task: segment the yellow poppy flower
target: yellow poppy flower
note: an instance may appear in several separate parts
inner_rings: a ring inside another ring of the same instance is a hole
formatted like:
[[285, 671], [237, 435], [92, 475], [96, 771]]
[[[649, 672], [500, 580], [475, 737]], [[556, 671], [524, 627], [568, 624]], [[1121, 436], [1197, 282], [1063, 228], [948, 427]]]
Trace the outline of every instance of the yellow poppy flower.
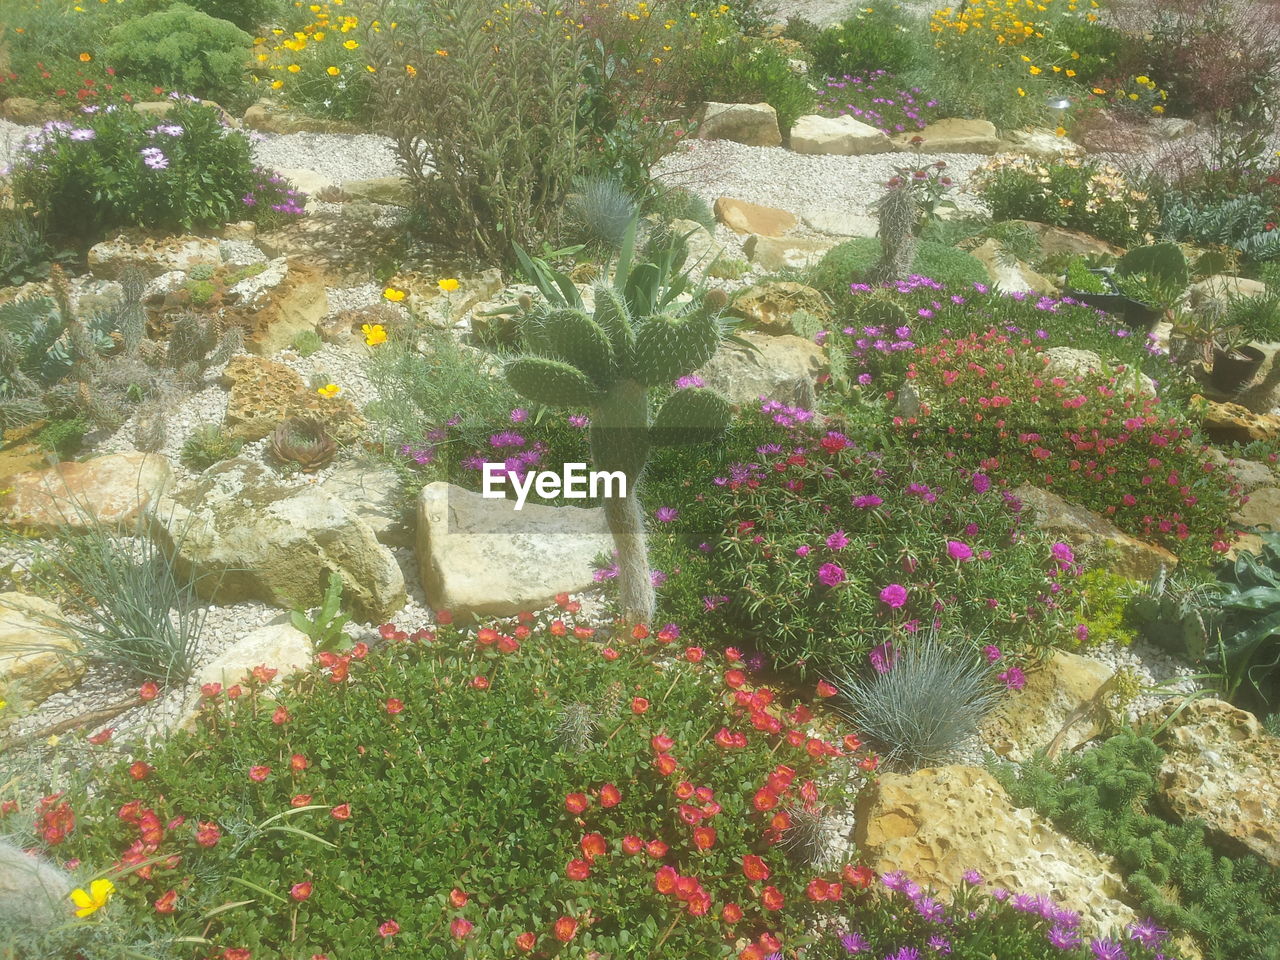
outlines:
[[1067, 132], [1065, 128], [1061, 126], [1056, 128], [1055, 133], [1058, 137], [1065, 137]]
[[459, 281], [455, 278], [448, 278], [438, 281], [438, 287], [443, 292], [451, 292], [457, 290], [459, 286]]
[[316, 393], [325, 398], [331, 398], [335, 397], [340, 393], [341, 389], [337, 384], [328, 384], [317, 389]]
[[359, 47], [359, 43], [354, 40], [347, 40], [342, 44], [344, 48], [350, 50], [354, 50]]
[[77, 888], [71, 891], [70, 897], [76, 908], [75, 912], [77, 917], [84, 918], [94, 913], [105, 905], [115, 890], [114, 883], [104, 878], [92, 881], [88, 892], [81, 888]]
[[338, 76], [341, 72], [339, 68], [335, 66], [330, 66], [326, 69], [326, 73], [331, 76]]
[[1076, 71], [1070, 69], [1065, 70], [1065, 74], [1068, 78], [1072, 78], [1076, 76]]
[[417, 73], [416, 69], [411, 65], [405, 64], [405, 70], [406, 74], [410, 77], [416, 77]]
[[287, 68], [288, 72], [295, 73], [299, 72], [301, 68], [298, 64], [290, 64]]
[[1029, 73], [1034, 76], [1041, 74], [1042, 70], [1038, 66], [1034, 66], [1029, 67]]
[[271, 83], [271, 89], [280, 89], [283, 85], [283, 81], [277, 79]]
[[79, 60], [82, 62], [90, 62], [92, 59], [92, 55], [86, 52], [79, 53]]
[[382, 324], [372, 324], [364, 323], [361, 328], [365, 341], [368, 346], [374, 346], [382, 343], [387, 340], [387, 334]]
[[384, 289], [383, 294], [384, 299], [391, 302], [400, 302], [404, 300], [406, 296], [406, 291], [390, 286]]

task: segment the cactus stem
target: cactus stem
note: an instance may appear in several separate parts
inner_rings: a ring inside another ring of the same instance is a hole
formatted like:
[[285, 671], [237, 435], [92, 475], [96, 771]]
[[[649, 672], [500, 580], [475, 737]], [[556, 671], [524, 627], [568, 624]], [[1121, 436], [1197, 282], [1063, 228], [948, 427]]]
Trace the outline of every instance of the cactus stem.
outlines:
[[651, 622], [656, 610], [656, 598], [647, 564], [648, 555], [643, 513], [637, 493], [632, 486], [625, 498], [609, 498], [604, 501], [605, 514], [618, 554], [618, 576], [619, 596], [622, 615], [628, 625]]

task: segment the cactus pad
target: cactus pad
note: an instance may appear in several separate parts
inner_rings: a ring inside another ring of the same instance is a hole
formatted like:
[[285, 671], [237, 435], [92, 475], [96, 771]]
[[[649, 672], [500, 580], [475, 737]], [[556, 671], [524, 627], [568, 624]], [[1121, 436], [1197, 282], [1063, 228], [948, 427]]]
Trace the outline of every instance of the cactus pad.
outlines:
[[609, 336], [602, 327], [584, 313], [576, 310], [555, 311], [542, 322], [539, 337], [545, 343], [547, 355], [565, 362], [585, 373], [596, 387], [603, 390], [608, 388], [617, 375], [617, 364]]
[[665, 385], [692, 372], [706, 363], [714, 354], [720, 339], [719, 327], [713, 315], [705, 312], [696, 312], [677, 319], [662, 315], [645, 318], [638, 327], [628, 366], [629, 374], [639, 382], [649, 386]]
[[731, 409], [726, 399], [716, 391], [706, 388], [693, 388], [675, 391], [661, 407], [650, 430], [650, 439], [655, 445], [670, 446], [708, 442], [717, 439], [727, 427], [732, 417]]
[[543, 357], [522, 357], [509, 362], [504, 370], [507, 381], [516, 392], [530, 401], [554, 407], [579, 407], [592, 405], [598, 393], [587, 375], [577, 368], [565, 362]]

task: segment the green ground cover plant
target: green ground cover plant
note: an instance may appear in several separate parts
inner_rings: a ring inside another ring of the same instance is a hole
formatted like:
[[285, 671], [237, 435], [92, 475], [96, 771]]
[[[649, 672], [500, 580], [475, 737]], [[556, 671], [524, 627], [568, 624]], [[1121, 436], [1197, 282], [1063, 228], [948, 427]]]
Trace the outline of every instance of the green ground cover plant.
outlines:
[[1032, 807], [1073, 838], [1113, 858], [1139, 900], [1139, 907], [1163, 926], [1191, 933], [1209, 960], [1243, 957], [1274, 958], [1280, 941], [1280, 872], [1252, 855], [1225, 857], [1210, 846], [1203, 823], [1174, 824], [1157, 815], [1157, 778], [1163, 754], [1155, 742], [1129, 730], [1084, 753], [1051, 763], [1042, 757], [1023, 766], [1017, 778], [1007, 766], [994, 771], [1016, 804]]
[[[273, 671], [256, 670], [236, 687], [206, 686], [198, 729], [120, 763], [89, 798], [77, 790], [47, 805], [42, 819], [57, 824], [50, 807], [65, 802], [75, 826], [45, 834], [45, 846], [60, 859], [139, 868], [115, 878], [116, 893], [102, 912], [132, 917], [136, 931], [177, 957], [243, 950], [249, 955], [379, 957], [392, 948], [431, 958], [565, 949], [658, 953], [700, 958], [728, 956], [737, 937], [769, 936], [788, 945], [805, 939], [811, 920], [841, 907], [842, 865], [816, 870], [794, 866], [773, 844], [789, 827], [788, 809], [834, 801], [873, 765], [855, 737], [838, 730], [819, 740], [798, 729], [812, 714], [748, 683], [747, 670], [730, 659], [719, 664], [668, 626], [645, 640], [593, 637], [591, 628], [573, 626], [565, 597], [563, 617], [526, 618], [464, 634], [446, 626], [410, 636], [386, 624], [385, 645], [371, 651], [363, 644], [318, 657], [322, 667], [265, 692]], [[183, 947], [177, 938], [194, 932], [205, 939]], [[823, 897], [805, 896], [811, 883], [822, 884]]]

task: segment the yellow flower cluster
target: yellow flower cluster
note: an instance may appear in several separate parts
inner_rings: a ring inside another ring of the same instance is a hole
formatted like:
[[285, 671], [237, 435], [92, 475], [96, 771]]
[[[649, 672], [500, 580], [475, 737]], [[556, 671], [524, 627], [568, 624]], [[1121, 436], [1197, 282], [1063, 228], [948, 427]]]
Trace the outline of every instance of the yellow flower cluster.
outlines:
[[[1096, 212], [1103, 201], [1123, 202], [1130, 205], [1146, 202], [1149, 198], [1148, 194], [1131, 186], [1121, 170], [1112, 164], [1089, 162], [1091, 173], [1087, 186], [1089, 198], [1085, 206], [1088, 213]], [[985, 183], [1001, 171], [1014, 171], [1032, 177], [1046, 187], [1052, 184], [1049, 166], [1040, 160], [1023, 155], [1006, 154], [994, 158], [976, 171], [972, 178], [975, 184]], [[1054, 161], [1054, 166], [1083, 167], [1086, 163], [1077, 157], [1066, 157]], [[1059, 201], [1065, 206], [1072, 204], [1064, 198]]]
[[[362, 27], [360, 18], [342, 11], [345, 0], [328, 0], [324, 3], [305, 4], [300, 0], [295, 0], [294, 6], [308, 11], [313, 17], [312, 22], [291, 34], [280, 28], [271, 29], [269, 36], [261, 36], [254, 39], [256, 61], [268, 77], [271, 89], [279, 90], [286, 85], [285, 75], [302, 73], [306, 67], [315, 65], [314, 73], [334, 78], [344, 77], [352, 72], [375, 72], [375, 67], [364, 62], [363, 55], [356, 52], [363, 47], [358, 31], [363, 28], [376, 33], [381, 31], [382, 24], [375, 20]], [[263, 76], [253, 75], [253, 82], [261, 82]]]
[[1111, 98], [1115, 102], [1126, 106], [1149, 107], [1150, 112], [1158, 116], [1165, 112], [1164, 102], [1168, 99], [1168, 92], [1160, 87], [1148, 76], [1139, 76], [1133, 79], [1132, 89], [1127, 89], [1123, 85], [1113, 90], [1095, 87], [1091, 91], [1095, 96]]
[[952, 33], [962, 35], [972, 30], [987, 31], [1001, 44], [1020, 44], [1032, 38], [1044, 39], [1044, 25], [1057, 16], [1076, 13], [1083, 7], [1087, 10], [1085, 17], [1091, 22], [1097, 20], [1098, 0], [971, 0], [957, 7], [949, 6], [935, 11], [930, 20], [931, 30], [937, 34]]

